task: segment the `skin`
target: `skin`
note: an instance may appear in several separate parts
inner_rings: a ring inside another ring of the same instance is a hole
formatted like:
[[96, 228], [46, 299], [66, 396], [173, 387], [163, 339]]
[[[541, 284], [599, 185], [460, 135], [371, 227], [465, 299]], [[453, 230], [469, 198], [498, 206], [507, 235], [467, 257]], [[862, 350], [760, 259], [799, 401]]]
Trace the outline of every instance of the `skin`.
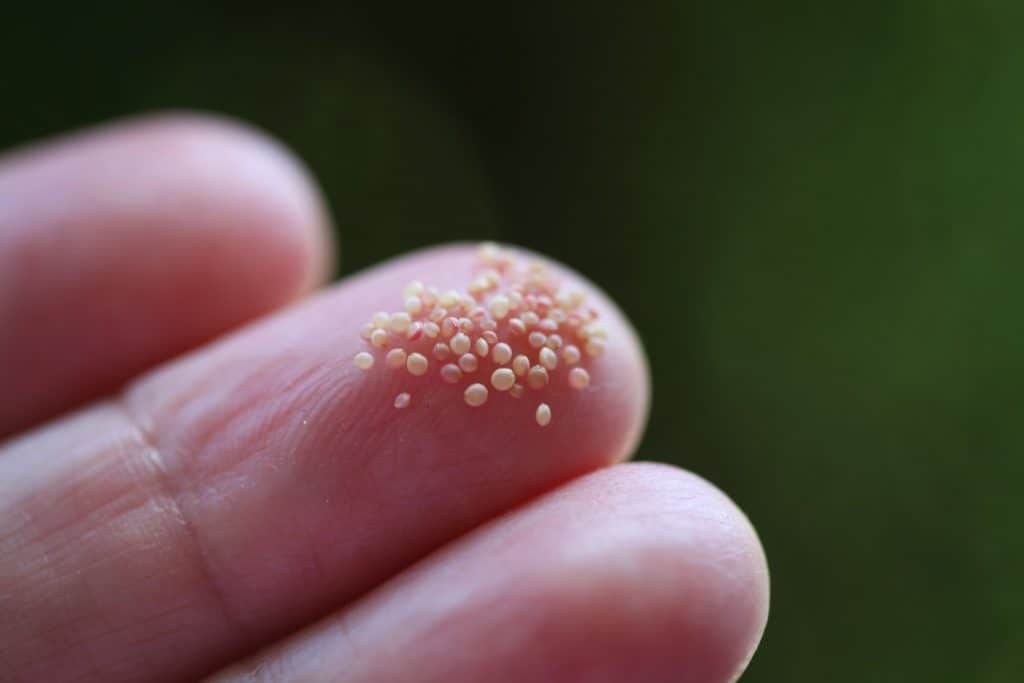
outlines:
[[[749, 522], [723, 494], [700, 478], [666, 465], [628, 464], [646, 417], [649, 389], [644, 355], [627, 320], [594, 285], [556, 263], [560, 277], [585, 291], [610, 332], [607, 352], [591, 364], [591, 384], [584, 392], [553, 381], [541, 394], [555, 416], [543, 430], [535, 424], [536, 397], [493, 396], [479, 409], [464, 405], [461, 385], [443, 383], [436, 359], [422, 378], [385, 367], [381, 353], [369, 374], [352, 367], [360, 326], [375, 310], [397, 310], [402, 284], [416, 278], [443, 288], [465, 286], [476, 254], [470, 246], [446, 246], [403, 256], [317, 292], [330, 264], [329, 232], [319, 196], [300, 164], [267, 138], [231, 122], [181, 115], [124, 122], [16, 153], [0, 162], [0, 374], [5, 380], [0, 418], [0, 634], [0, 667], [7, 681], [179, 681], [213, 675], [219, 681], [732, 681], [756, 648], [767, 617], [768, 583], [764, 554]], [[398, 412], [392, 404], [399, 391], [411, 392], [411, 405]]]

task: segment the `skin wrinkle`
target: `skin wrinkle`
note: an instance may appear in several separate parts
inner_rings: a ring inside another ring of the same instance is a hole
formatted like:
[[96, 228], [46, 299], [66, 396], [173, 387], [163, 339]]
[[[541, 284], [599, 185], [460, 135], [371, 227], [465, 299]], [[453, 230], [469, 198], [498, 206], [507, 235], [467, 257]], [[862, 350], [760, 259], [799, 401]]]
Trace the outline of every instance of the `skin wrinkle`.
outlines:
[[178, 500], [180, 488], [176, 483], [181, 475], [168, 469], [167, 461], [163, 458], [158, 444], [150, 433], [143, 428], [144, 421], [136, 421], [129, 402], [122, 396], [121, 400], [116, 404], [127, 423], [134, 431], [140, 447], [139, 455], [155, 465], [151, 470], [154, 482], [168, 504], [166, 510], [175, 524], [189, 542], [193, 551], [190, 555], [197, 559], [195, 564], [207, 585], [207, 592], [212, 596], [219, 611], [229, 626], [242, 635], [246, 640], [250, 640], [247, 628], [233, 613], [218, 579], [212, 570], [202, 540], [186, 516]]

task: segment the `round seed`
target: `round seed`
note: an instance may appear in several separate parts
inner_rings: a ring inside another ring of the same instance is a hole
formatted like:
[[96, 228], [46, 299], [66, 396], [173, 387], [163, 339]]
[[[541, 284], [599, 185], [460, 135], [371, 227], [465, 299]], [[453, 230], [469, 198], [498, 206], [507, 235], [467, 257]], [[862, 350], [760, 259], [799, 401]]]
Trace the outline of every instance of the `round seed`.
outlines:
[[530, 367], [530, 359], [525, 355], [520, 354], [515, 357], [513, 361], [513, 371], [518, 376], [522, 376], [526, 374]]
[[505, 368], [501, 368], [494, 371], [491, 376], [491, 383], [494, 388], [499, 391], [508, 391], [515, 383], [515, 376], [512, 370]]
[[458, 364], [464, 372], [475, 372], [478, 367], [477, 357], [469, 353], [464, 353], [458, 360]]
[[537, 408], [535, 416], [537, 424], [543, 427], [548, 425], [551, 422], [552, 414], [550, 407], [545, 403], [541, 403]]
[[535, 331], [530, 333], [528, 340], [529, 345], [534, 348], [537, 349], [545, 345], [546, 339], [546, 335], [541, 332]]
[[557, 367], [558, 361], [557, 356], [553, 350], [547, 347], [542, 347], [539, 353], [539, 363], [549, 370], [553, 370]]
[[580, 361], [581, 356], [579, 348], [574, 345], [567, 345], [562, 351], [562, 360], [568, 365], [574, 365]]
[[411, 353], [406, 360], [406, 367], [409, 372], [416, 376], [422, 376], [427, 372], [429, 364], [425, 356], [418, 353]]
[[409, 314], [414, 316], [419, 314], [423, 308], [422, 300], [417, 296], [411, 296], [405, 300], [405, 308], [408, 313]]
[[408, 330], [412, 322], [409, 314], [404, 312], [399, 312], [392, 315], [390, 321], [391, 330], [397, 333], [402, 334]]
[[371, 333], [370, 341], [372, 345], [379, 348], [382, 348], [388, 345], [388, 334], [384, 329], [378, 328]]
[[578, 390], [586, 388], [589, 385], [590, 379], [589, 373], [585, 369], [578, 367], [571, 369], [568, 375], [568, 382], [571, 387]]
[[592, 338], [586, 343], [585, 349], [588, 355], [595, 357], [602, 355], [605, 349], [605, 344], [603, 340], [596, 338]]
[[492, 352], [492, 360], [499, 365], [505, 365], [512, 359], [512, 352], [511, 347], [507, 344], [502, 342], [494, 345]]
[[470, 349], [470, 339], [466, 334], [459, 332], [452, 337], [449, 343], [452, 351], [457, 354], [460, 355], [467, 353]]
[[390, 320], [390, 315], [385, 312], [378, 312], [373, 314], [372, 319], [372, 323], [375, 327], [382, 328], [387, 328], [389, 324]]
[[524, 388], [521, 384], [517, 383], [510, 388], [509, 393], [513, 398], [519, 398], [524, 394]]
[[465, 402], [472, 407], [477, 407], [481, 406], [486, 402], [488, 395], [488, 390], [483, 384], [475, 383], [466, 388], [464, 395]]
[[410, 405], [411, 399], [410, 393], [404, 392], [398, 394], [394, 400], [394, 407], [400, 409], [405, 408]]
[[506, 317], [509, 311], [510, 302], [506, 296], [500, 295], [492, 299], [489, 305], [489, 309], [491, 314], [496, 320], [500, 320]]
[[356, 354], [353, 360], [354, 366], [361, 370], [369, 370], [374, 364], [375, 359], [372, 355], [366, 352], [361, 352]]
[[385, 357], [386, 364], [391, 368], [399, 368], [405, 365], [407, 358], [405, 350], [400, 348], [395, 348], [388, 352]]
[[478, 338], [474, 345], [474, 350], [476, 354], [482, 358], [484, 358], [488, 355], [489, 351], [489, 346], [487, 342], [482, 338]]
[[449, 363], [443, 366], [440, 371], [441, 376], [444, 381], [451, 384], [454, 384], [460, 381], [462, 377], [462, 372], [457, 365]]
[[546, 386], [549, 380], [549, 376], [547, 371], [542, 365], [534, 365], [529, 371], [527, 375], [527, 384], [533, 389], [538, 390]]
[[440, 342], [435, 344], [432, 352], [434, 357], [438, 360], [443, 360], [447, 359], [451, 352], [449, 346]]

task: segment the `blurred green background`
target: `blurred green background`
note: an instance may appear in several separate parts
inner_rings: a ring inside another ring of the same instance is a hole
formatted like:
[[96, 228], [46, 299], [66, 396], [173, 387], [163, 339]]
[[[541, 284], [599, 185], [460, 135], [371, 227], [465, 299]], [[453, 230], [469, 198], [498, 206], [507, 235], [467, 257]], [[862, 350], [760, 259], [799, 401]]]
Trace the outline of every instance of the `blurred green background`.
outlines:
[[769, 631], [744, 681], [1020, 681], [1024, 675], [1024, 515], [1019, 502], [1024, 486], [1022, 259], [1024, 255], [1024, 3], [1007, 0], [810, 2], [567, 4], [385, 3], [373, 10], [341, 4], [319, 11], [223, 3], [29, 5], [5, 8], [0, 23], [0, 148], [124, 114], [166, 107], [209, 109], [247, 119], [285, 141], [305, 159], [321, 182], [341, 232], [343, 274], [412, 248], [446, 240], [492, 238], [525, 244], [566, 261], [604, 286], [635, 321], [650, 352], [656, 396], [641, 458], [676, 462], [718, 483], [745, 509], [763, 536], [774, 578]]

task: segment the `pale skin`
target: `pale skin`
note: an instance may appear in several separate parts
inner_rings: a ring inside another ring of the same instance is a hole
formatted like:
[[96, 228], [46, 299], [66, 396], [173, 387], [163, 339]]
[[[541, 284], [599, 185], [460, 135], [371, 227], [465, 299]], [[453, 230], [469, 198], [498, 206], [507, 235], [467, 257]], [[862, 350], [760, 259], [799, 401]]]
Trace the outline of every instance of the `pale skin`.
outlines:
[[[432, 358], [413, 359], [410, 373], [388, 367], [381, 348], [359, 334], [374, 312], [396, 310], [395, 293], [411, 280], [455, 288], [468, 277], [473, 248], [450, 246], [409, 254], [325, 288], [332, 250], [327, 215], [308, 172], [281, 147], [241, 125], [199, 116], [174, 115], [123, 122], [11, 153], [0, 160], [0, 566], [0, 677], [5, 681], [186, 681], [209, 676], [219, 681], [675, 681], [711, 683], [735, 680], [754, 651], [768, 616], [768, 576], [762, 548], [750, 523], [725, 495], [695, 475], [666, 465], [628, 463], [643, 427], [649, 394], [646, 360], [631, 327], [595, 285], [556, 265], [601, 312], [610, 342], [586, 351], [591, 362], [586, 390], [545, 379], [546, 368], [512, 368], [526, 383], [524, 399], [495, 396], [472, 408]], [[554, 418], [540, 429], [529, 394], [541, 390]], [[371, 373], [354, 366], [353, 358], [368, 349], [380, 356]], [[401, 391], [413, 397], [403, 409], [394, 408]]]

